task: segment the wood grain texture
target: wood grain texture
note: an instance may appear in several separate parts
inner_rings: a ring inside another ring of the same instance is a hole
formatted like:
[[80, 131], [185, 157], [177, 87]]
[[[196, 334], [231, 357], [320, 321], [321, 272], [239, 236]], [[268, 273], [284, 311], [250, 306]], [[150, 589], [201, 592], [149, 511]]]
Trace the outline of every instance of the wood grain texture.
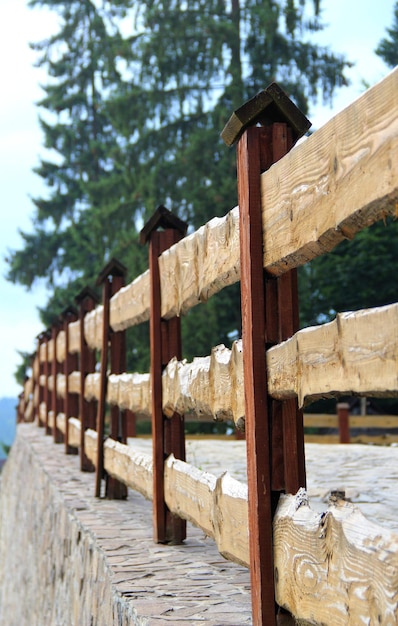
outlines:
[[243, 372], [242, 361], [242, 344], [240, 340], [234, 344], [231, 351], [223, 345], [213, 348], [211, 356], [195, 358], [192, 363], [180, 362], [174, 359], [167, 366], [163, 374], [163, 409], [166, 415], [170, 417], [174, 412], [193, 415], [197, 418], [212, 416], [215, 420], [232, 420], [241, 428], [244, 415]]
[[[395, 156], [398, 149], [398, 120], [395, 114], [398, 83], [398, 70], [394, 70], [390, 75], [295, 148], [261, 177], [261, 196], [264, 232], [264, 266], [271, 273], [278, 275], [332, 249], [344, 238], [351, 238], [362, 229], [388, 215], [397, 215], [398, 191], [398, 161]], [[222, 218], [215, 218], [164, 253], [160, 257], [162, 300], [162, 316], [167, 319], [177, 314], [181, 314], [226, 286], [240, 280], [239, 235], [239, 210], [237, 206]], [[119, 331], [149, 319], [149, 273], [145, 272], [111, 298], [110, 323], [113, 330]], [[89, 347], [101, 349], [102, 306], [98, 306], [85, 320], [85, 335]], [[70, 335], [70, 351], [78, 351], [78, 341], [74, 325]], [[40, 359], [44, 360], [45, 346], [40, 348]], [[52, 346], [49, 340], [49, 357], [51, 362]]]
[[98, 439], [97, 432], [89, 428], [84, 431], [84, 437], [85, 453], [87, 457], [95, 468], [97, 461], [97, 453]]
[[80, 321], [79, 320], [69, 323], [68, 327], [69, 347], [69, 352], [73, 354], [80, 352]]
[[84, 396], [87, 401], [94, 400], [98, 400], [100, 393], [100, 372], [91, 373], [86, 375], [85, 381], [84, 392]]
[[128, 409], [140, 416], [150, 418], [151, 412], [151, 399], [150, 378], [150, 374], [126, 373], [121, 374], [111, 374], [108, 379], [107, 396], [107, 401], [112, 405], [117, 405], [123, 409]]
[[57, 396], [64, 399], [66, 394], [66, 382], [65, 375], [61, 373], [57, 373]]
[[32, 377], [30, 377], [25, 381], [24, 386], [24, 396], [26, 400], [27, 400], [32, 393], [33, 391], [34, 382]]
[[264, 267], [271, 273], [278, 275], [332, 249], [345, 238], [352, 238], [357, 232], [388, 215], [397, 216], [398, 190], [398, 119], [397, 114], [398, 68], [377, 85], [366, 92], [357, 100], [293, 150], [283, 159], [262, 175], [262, 206], [264, 237]]
[[84, 334], [86, 341], [88, 345], [91, 349], [95, 349], [102, 350], [102, 337], [103, 315], [103, 305], [99, 305], [94, 309], [92, 311], [88, 312], [84, 319]]
[[117, 442], [109, 438], [104, 442], [104, 467], [107, 473], [143, 495], [148, 499], [152, 499], [153, 493], [153, 468], [151, 456], [135, 451], [133, 447]]
[[57, 362], [62, 364], [65, 360], [66, 356], [66, 339], [65, 332], [64, 330], [60, 330], [57, 335], [56, 340], [56, 354]]
[[248, 550], [247, 486], [240, 483], [226, 473], [217, 478], [212, 474], [200, 470], [187, 463], [176, 459], [171, 454], [165, 462], [165, 497], [168, 508], [174, 513], [189, 521], [203, 530], [207, 536], [212, 537], [216, 542], [219, 551], [226, 559], [248, 566], [249, 559]]
[[166, 319], [183, 314], [200, 302], [206, 301], [213, 295], [225, 287], [238, 281], [240, 274], [239, 241], [239, 211], [237, 207], [221, 218], [214, 218], [196, 231], [168, 249], [159, 257], [159, 264], [161, 276], [162, 317]]
[[63, 434], [65, 434], [66, 430], [66, 420], [65, 413], [62, 412], [57, 414], [56, 419], [56, 425], [58, 430]]
[[[349, 418], [350, 428], [361, 428], [365, 429], [370, 428], [387, 429], [398, 429], [398, 416], [392, 415], [350, 415]], [[304, 414], [304, 427], [331, 428], [338, 428], [338, 422], [337, 415], [329, 414]]]
[[[398, 396], [398, 303], [383, 307], [339, 314], [334, 321], [324, 325], [301, 330], [290, 339], [270, 349], [267, 353], [269, 394], [278, 399], [284, 399], [298, 396], [301, 405], [321, 397], [332, 397], [345, 394], [384, 396]], [[242, 357], [242, 342], [233, 343], [232, 351], [221, 345], [213, 349], [211, 356], [197, 358], [191, 363], [170, 361], [163, 374], [163, 410], [168, 417], [174, 412], [191, 415], [198, 419], [209, 416], [217, 420], [232, 419], [239, 428], [244, 426], [244, 403]], [[131, 410], [144, 417], [150, 416], [150, 387], [149, 374], [122, 374], [109, 376], [108, 394], [107, 398], [109, 402]], [[99, 373], [87, 375], [85, 382], [85, 399], [90, 400], [99, 398]], [[79, 384], [76, 371], [69, 376], [69, 383], [73, 392], [79, 393]], [[64, 385], [63, 374], [58, 374], [57, 379], [58, 394], [62, 396]], [[50, 375], [47, 386], [52, 390], [52, 379]], [[45, 377], [41, 376], [39, 384], [45, 384]], [[392, 427], [389, 421], [385, 427]], [[333, 422], [337, 419], [330, 415]]]
[[281, 399], [298, 396], [300, 407], [306, 401], [338, 395], [398, 396], [398, 303], [382, 307], [338, 314], [335, 320], [322, 326], [303, 329], [285, 342], [270, 349], [267, 354], [269, 392], [273, 397]]
[[398, 621], [398, 535], [367, 520], [353, 504], [341, 500], [331, 505], [325, 514], [317, 514], [309, 508], [305, 493], [302, 489], [296, 496], [282, 496], [274, 521], [274, 540], [276, 592], [276, 600], [296, 617], [305, 620], [312, 624], [321, 624], [325, 626], [356, 626], [360, 624], [394, 626]]
[[76, 394], [80, 394], [80, 371], [74, 371], [70, 373], [68, 378], [69, 382], [69, 392], [72, 393]]
[[40, 344], [39, 351], [39, 357], [40, 363], [44, 363], [47, 362], [47, 342], [44, 342]]
[[70, 417], [68, 421], [69, 425], [69, 440], [68, 442], [70, 446], [75, 448], [79, 448], [80, 444], [81, 436], [81, 423], [79, 419], [75, 417]]
[[149, 318], [149, 269], [129, 284], [121, 288], [117, 293], [112, 296], [110, 303], [110, 325], [114, 331], [120, 331], [148, 320]]
[[53, 339], [49, 339], [47, 343], [47, 359], [48, 363], [51, 363], [53, 361], [54, 351], [54, 341]]
[[40, 371], [40, 366], [39, 355], [40, 354], [36, 353], [33, 361], [32, 368], [32, 376], [35, 382], [36, 381], [37, 381], [39, 377]]
[[41, 402], [39, 405], [39, 416], [40, 420], [43, 424], [46, 422], [47, 412], [46, 402]]

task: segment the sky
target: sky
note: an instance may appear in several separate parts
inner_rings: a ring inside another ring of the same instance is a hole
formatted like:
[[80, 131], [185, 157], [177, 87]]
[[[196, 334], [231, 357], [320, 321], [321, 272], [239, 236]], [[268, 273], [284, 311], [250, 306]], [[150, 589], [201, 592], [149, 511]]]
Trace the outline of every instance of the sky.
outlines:
[[[57, 31], [56, 15], [46, 9], [28, 9], [26, 0], [1, 0], [0, 18], [0, 64], [3, 86], [0, 102], [0, 168], [1, 202], [0, 255], [0, 397], [16, 397], [21, 391], [13, 375], [19, 361], [18, 351], [33, 352], [36, 347], [35, 338], [43, 328], [37, 312], [37, 306], [42, 306], [46, 300], [46, 290], [42, 284], [34, 285], [30, 292], [5, 280], [7, 250], [20, 248], [22, 243], [19, 230], [30, 232], [34, 207], [30, 198], [45, 195], [46, 190], [40, 179], [32, 170], [39, 162], [39, 157], [45, 155], [42, 145], [43, 138], [38, 122], [38, 108], [35, 103], [43, 96], [39, 85], [46, 83], [45, 72], [33, 66], [37, 55], [28, 47], [29, 42], [39, 41]], [[322, 0], [323, 18], [328, 27], [316, 35], [318, 43], [328, 46], [334, 51], [343, 53], [356, 65], [347, 72], [352, 84], [335, 95], [332, 106], [315, 106], [309, 116], [314, 128], [318, 128], [358, 97], [364, 89], [363, 81], [372, 86], [389, 72], [383, 62], [374, 54], [374, 50], [393, 22], [394, 0]]]

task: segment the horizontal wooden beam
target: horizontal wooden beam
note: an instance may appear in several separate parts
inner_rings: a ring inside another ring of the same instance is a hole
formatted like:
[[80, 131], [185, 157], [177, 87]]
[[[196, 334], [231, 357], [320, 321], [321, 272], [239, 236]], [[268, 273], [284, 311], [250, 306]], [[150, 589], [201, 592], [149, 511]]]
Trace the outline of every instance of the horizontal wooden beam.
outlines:
[[[268, 381], [270, 395], [276, 399], [299, 398], [300, 406], [320, 398], [331, 398], [343, 395], [357, 395], [387, 397], [398, 397], [398, 343], [395, 332], [398, 322], [398, 303], [383, 307], [339, 314], [333, 322], [301, 330], [290, 339], [270, 349], [267, 353]], [[163, 374], [163, 410], [168, 417], [175, 413], [194, 415], [198, 419], [211, 417], [216, 420], [233, 420], [239, 429], [244, 426], [244, 405], [242, 345], [240, 340], [233, 344], [232, 351], [222, 345], [214, 348], [210, 356], [195, 358], [192, 363], [170, 361]], [[108, 401], [145, 416], [150, 416], [150, 383], [148, 374], [122, 374], [109, 377]], [[98, 399], [99, 389], [99, 374], [87, 375], [85, 387], [86, 399]]]
[[[398, 199], [398, 119], [396, 115], [396, 93], [398, 89], [398, 68], [380, 83], [369, 90], [262, 175], [261, 180], [261, 196], [264, 231], [264, 267], [272, 274], [279, 275], [333, 249], [343, 239], [352, 238], [362, 229], [389, 215], [396, 216]], [[182, 314], [220, 290], [240, 280], [239, 235], [239, 210], [237, 206], [222, 218], [215, 218], [162, 254], [159, 260], [161, 273], [162, 315], [165, 319]], [[110, 304], [110, 324], [114, 331], [120, 331], [149, 319], [149, 272], [147, 271], [112, 297]], [[98, 306], [85, 319], [85, 337], [90, 348], [101, 349], [102, 306]], [[77, 327], [70, 332], [70, 352], [78, 351]], [[52, 340], [48, 340], [48, 361], [52, 358]], [[40, 347], [40, 361], [45, 360], [45, 344]]]
[[398, 122], [397, 109], [398, 67], [382, 81], [364, 94], [262, 175], [262, 205], [264, 244], [264, 267], [276, 276], [333, 249], [341, 240], [353, 238], [358, 232], [388, 215], [397, 216], [398, 188]]
[[[350, 620], [359, 624], [370, 618], [372, 623], [378, 623], [378, 615], [382, 616], [382, 623], [394, 623], [398, 618], [398, 607], [395, 597], [398, 584], [398, 534], [369, 522], [353, 504], [333, 498], [326, 512], [321, 514], [311, 510], [304, 490], [300, 490], [296, 496], [282, 496], [274, 520], [274, 540], [276, 595], [277, 603], [286, 608], [299, 620], [331, 626], [343, 626]], [[219, 478], [170, 457], [165, 464], [165, 492], [169, 509], [195, 524], [216, 541], [219, 550], [227, 559], [248, 565], [247, 516], [247, 487], [225, 474]], [[152, 468], [151, 457], [130, 447], [108, 439], [104, 445], [106, 471], [150, 499], [152, 486]], [[87, 454], [95, 460], [97, 434], [88, 429], [84, 435]]]
[[[375, 415], [349, 415], [349, 422], [350, 428], [357, 428], [366, 429], [370, 428], [383, 429], [398, 429], [398, 416], [392, 415]], [[314, 414], [306, 413], [304, 416], [304, 427], [309, 428], [338, 428], [338, 419], [337, 414]]]
[[276, 589], [276, 599], [279, 604], [290, 611], [294, 616], [312, 624], [323, 624], [327, 626], [344, 626], [349, 623], [356, 624], [396, 624], [398, 617], [397, 591], [398, 585], [398, 534], [376, 525], [366, 519], [354, 505], [343, 500], [332, 501], [326, 514], [315, 513], [308, 505], [305, 493], [302, 489], [296, 496], [282, 496], [274, 520], [274, 542]]
[[398, 303], [382, 307], [338, 314], [335, 320], [321, 326], [307, 328], [298, 332], [289, 340], [270, 349], [267, 354], [267, 364], [269, 372], [268, 384], [270, 394], [277, 399], [285, 399], [298, 396], [300, 405], [311, 400], [342, 395], [358, 395], [384, 397], [398, 397], [398, 339], [396, 331], [398, 323]]

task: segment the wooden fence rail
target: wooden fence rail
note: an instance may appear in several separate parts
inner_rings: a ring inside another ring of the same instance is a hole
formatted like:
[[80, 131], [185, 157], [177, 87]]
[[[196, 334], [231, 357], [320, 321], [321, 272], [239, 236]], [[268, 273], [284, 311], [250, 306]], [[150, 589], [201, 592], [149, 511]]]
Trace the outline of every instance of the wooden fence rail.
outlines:
[[[185, 538], [185, 519], [193, 522], [214, 538], [222, 555], [251, 567], [253, 623], [258, 626], [292, 622], [294, 617], [314, 624], [379, 623], [368, 616], [383, 615], [386, 624], [398, 621], [398, 603], [395, 592], [398, 567], [398, 536], [384, 530], [378, 535], [350, 504], [339, 501], [323, 517], [316, 516], [306, 502], [302, 406], [316, 399], [349, 395], [398, 396], [398, 303], [374, 309], [338, 314], [334, 322], [298, 331], [297, 283], [295, 269], [376, 221], [397, 213], [398, 199], [398, 69], [310, 137], [291, 149], [309, 123], [275, 83], [235, 112], [222, 134], [229, 145], [237, 141], [239, 205], [222, 218], [215, 218], [194, 233], [184, 237], [185, 224], [161, 206], [142, 231], [142, 242], [149, 242], [149, 270], [124, 287], [122, 264], [112, 261], [99, 276], [105, 292], [99, 306], [88, 288], [76, 297], [77, 311], [69, 308], [58, 322], [39, 336], [30, 379], [26, 383], [20, 402], [19, 419], [35, 420], [71, 453], [79, 449], [82, 471], [96, 471], [95, 494], [125, 498], [127, 485], [153, 500], [154, 540], [175, 543]], [[178, 317], [230, 284], [241, 281], [243, 337], [230, 348], [216, 346], [209, 356], [182, 362]], [[233, 420], [238, 428], [246, 430], [248, 483], [243, 486], [227, 476], [214, 477], [184, 463], [184, 415], [188, 413], [199, 419]], [[151, 372], [143, 374], [125, 372], [124, 330], [150, 320]], [[147, 458], [126, 444], [127, 434], [133, 434], [136, 415], [152, 420], [153, 455]], [[350, 585], [369, 590], [371, 567], [378, 573], [377, 591], [349, 594]], [[109, 438], [104, 438], [106, 402], [110, 405]], [[330, 539], [333, 535], [333, 568], [329, 568]], [[347, 542], [353, 562], [366, 566], [346, 564]], [[362, 528], [360, 533], [352, 532], [352, 518]]]

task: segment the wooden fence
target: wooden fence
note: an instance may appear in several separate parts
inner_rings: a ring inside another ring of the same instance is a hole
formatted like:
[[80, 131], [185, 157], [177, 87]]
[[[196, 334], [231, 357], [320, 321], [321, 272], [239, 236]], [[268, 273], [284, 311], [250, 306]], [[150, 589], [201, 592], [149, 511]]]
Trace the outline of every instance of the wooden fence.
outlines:
[[[105, 491], [109, 497], [126, 497], [126, 484], [153, 500], [155, 542], [180, 542], [186, 534], [185, 520], [190, 520], [216, 541], [220, 552], [229, 559], [250, 566], [254, 625], [293, 623], [291, 615], [314, 624], [397, 623], [398, 536], [384, 530], [378, 532], [348, 503], [339, 500], [323, 517], [312, 512], [305, 500], [305, 470], [302, 407], [305, 401], [343, 395], [398, 395], [398, 303], [374, 309], [339, 314], [332, 323], [299, 331], [296, 268], [380, 219], [397, 215], [398, 197], [398, 69], [310, 137], [291, 149], [308, 127], [307, 120], [275, 84], [235, 111], [222, 135], [228, 145], [237, 142], [238, 206], [222, 218], [215, 218], [194, 233], [184, 237], [186, 225], [161, 206], [141, 233], [142, 242], [149, 244], [149, 270], [124, 287], [125, 267], [113, 260], [98, 277], [103, 287], [103, 304], [97, 305], [89, 288], [77, 296], [78, 311], [66, 310], [60, 321], [39, 336], [32, 378], [26, 382], [19, 418], [33, 419], [57, 442], [63, 442], [66, 454], [79, 450], [82, 470], [95, 470], [95, 496]], [[247, 487], [225, 475], [218, 479], [185, 464], [184, 413], [230, 420], [246, 430], [248, 477]], [[187, 363], [181, 360], [180, 316], [222, 289], [240, 280], [242, 300], [242, 337], [230, 349], [217, 345], [209, 356]], [[125, 329], [150, 320], [151, 373], [145, 374], [126, 373]], [[134, 414], [146, 415], [152, 419], [153, 455], [147, 458], [126, 444], [127, 435], [134, 434]], [[109, 436], [104, 438], [105, 402], [110, 404]], [[95, 351], [100, 351], [100, 366], [96, 365]]]

